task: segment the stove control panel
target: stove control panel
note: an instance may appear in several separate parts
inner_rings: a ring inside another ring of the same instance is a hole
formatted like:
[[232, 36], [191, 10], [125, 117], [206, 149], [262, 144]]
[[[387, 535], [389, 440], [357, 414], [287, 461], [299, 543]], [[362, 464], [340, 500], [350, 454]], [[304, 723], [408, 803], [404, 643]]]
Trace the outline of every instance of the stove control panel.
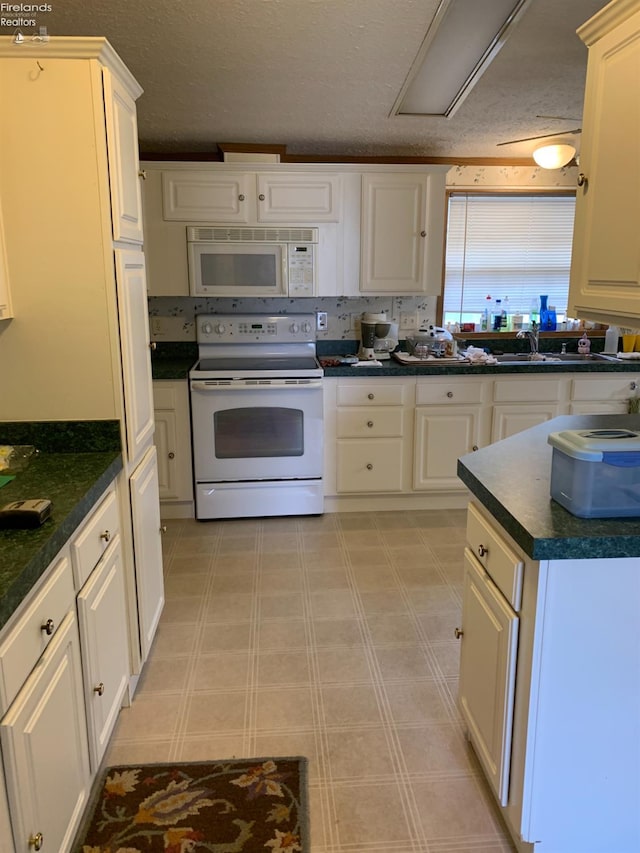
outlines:
[[316, 342], [314, 316], [306, 314], [290, 315], [199, 315], [196, 319], [196, 336], [199, 344], [280, 342], [284, 343], [303, 342]]

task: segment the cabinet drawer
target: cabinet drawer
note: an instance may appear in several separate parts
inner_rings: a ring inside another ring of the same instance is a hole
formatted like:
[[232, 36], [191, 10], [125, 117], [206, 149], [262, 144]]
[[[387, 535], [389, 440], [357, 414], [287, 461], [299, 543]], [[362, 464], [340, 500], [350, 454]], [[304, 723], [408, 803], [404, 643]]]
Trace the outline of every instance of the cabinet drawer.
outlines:
[[457, 404], [480, 403], [482, 399], [483, 385], [477, 382], [439, 382], [432, 382], [418, 383], [416, 390], [416, 405], [429, 404]]
[[467, 541], [470, 549], [487, 572], [493, 581], [517, 612], [520, 608], [522, 592], [523, 563], [513, 551], [499, 533], [477, 509], [474, 505], [470, 504], [468, 508], [467, 521]]
[[403, 408], [382, 408], [376, 409], [343, 409], [337, 412], [337, 438], [354, 438], [403, 436]]
[[558, 379], [530, 377], [523, 379], [519, 377], [518, 379], [504, 379], [496, 380], [494, 384], [494, 402], [521, 402], [558, 401], [560, 393], [560, 383]]
[[402, 491], [402, 439], [373, 439], [365, 441], [342, 440], [337, 442], [337, 493], [358, 492], [383, 492]]
[[604, 401], [625, 400], [636, 393], [637, 383], [637, 378], [631, 374], [625, 377], [618, 377], [614, 379], [602, 379], [593, 377], [576, 379], [572, 380], [571, 400], [590, 401]]
[[89, 519], [74, 538], [71, 544], [71, 556], [76, 589], [81, 589], [110, 542], [119, 531], [120, 525], [118, 506], [115, 491], [110, 491], [91, 515]]
[[401, 384], [395, 385], [368, 383], [369, 384], [338, 385], [337, 392], [337, 405], [342, 406], [382, 406], [401, 405], [404, 400], [405, 386]]
[[47, 579], [0, 645], [0, 713], [4, 713], [17, 694], [42, 653], [51, 640], [65, 615], [74, 605], [75, 594], [71, 564], [66, 551], [47, 571]]

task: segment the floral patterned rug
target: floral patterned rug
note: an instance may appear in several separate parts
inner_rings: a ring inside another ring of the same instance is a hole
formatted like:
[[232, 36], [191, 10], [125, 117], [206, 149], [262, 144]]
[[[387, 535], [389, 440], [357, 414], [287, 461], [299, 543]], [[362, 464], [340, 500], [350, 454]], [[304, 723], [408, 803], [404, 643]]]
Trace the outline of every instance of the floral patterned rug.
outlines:
[[92, 799], [73, 848], [74, 853], [202, 853], [258, 853], [310, 853], [306, 781], [306, 758], [266, 758], [195, 763], [118, 766], [106, 768], [95, 787]]

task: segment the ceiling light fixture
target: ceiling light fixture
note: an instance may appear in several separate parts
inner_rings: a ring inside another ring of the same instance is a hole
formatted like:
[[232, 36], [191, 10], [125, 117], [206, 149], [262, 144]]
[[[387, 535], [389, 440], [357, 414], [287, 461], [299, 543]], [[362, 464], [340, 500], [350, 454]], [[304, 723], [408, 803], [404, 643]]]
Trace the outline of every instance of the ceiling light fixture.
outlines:
[[504, 44], [516, 22], [521, 17], [531, 0], [441, 0], [433, 19], [392, 110], [391, 114], [450, 116], [456, 111]]
[[541, 167], [547, 169], [559, 169], [566, 165], [572, 160], [576, 153], [576, 148], [572, 145], [568, 143], [560, 142], [539, 147], [534, 150], [532, 156], [536, 163]]

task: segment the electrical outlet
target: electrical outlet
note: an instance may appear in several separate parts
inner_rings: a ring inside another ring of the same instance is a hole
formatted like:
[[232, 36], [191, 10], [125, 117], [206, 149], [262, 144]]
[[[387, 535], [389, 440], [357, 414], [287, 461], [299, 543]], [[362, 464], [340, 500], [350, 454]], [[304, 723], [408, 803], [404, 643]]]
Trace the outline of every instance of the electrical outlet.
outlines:
[[400, 312], [400, 328], [406, 330], [416, 330], [418, 327], [418, 318], [416, 312]]
[[316, 312], [316, 329], [319, 331], [326, 331], [328, 328], [328, 317], [327, 312]]
[[163, 319], [158, 317], [151, 317], [151, 331], [152, 335], [165, 335], [165, 325]]
[[359, 332], [360, 328], [361, 318], [361, 313], [353, 314], [350, 315], [351, 319], [351, 329]]

